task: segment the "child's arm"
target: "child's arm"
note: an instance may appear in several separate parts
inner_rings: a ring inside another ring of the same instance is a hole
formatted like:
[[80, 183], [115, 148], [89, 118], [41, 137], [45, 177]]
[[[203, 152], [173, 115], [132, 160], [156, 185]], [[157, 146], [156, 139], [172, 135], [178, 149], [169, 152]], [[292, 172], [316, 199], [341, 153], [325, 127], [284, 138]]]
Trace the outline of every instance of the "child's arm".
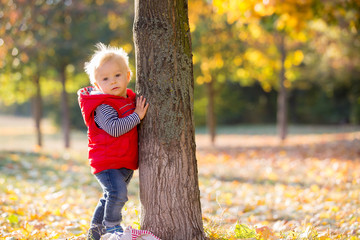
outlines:
[[104, 104], [97, 107], [95, 117], [95, 121], [98, 126], [109, 134], [114, 137], [118, 137], [126, 133], [136, 126], [144, 117], [146, 113], [150, 103], [146, 103], [146, 98], [141, 97], [137, 97], [136, 108], [133, 113], [128, 116], [123, 118], [119, 118], [116, 110], [112, 107], [108, 105]]
[[123, 118], [119, 118], [118, 115], [117, 111], [112, 107], [108, 105], [104, 104], [102, 104], [96, 108], [95, 122], [96, 122], [98, 126], [109, 134], [114, 137], [118, 137], [126, 133], [136, 126], [136, 125], [140, 123], [140, 118], [137, 113], [133, 113]]

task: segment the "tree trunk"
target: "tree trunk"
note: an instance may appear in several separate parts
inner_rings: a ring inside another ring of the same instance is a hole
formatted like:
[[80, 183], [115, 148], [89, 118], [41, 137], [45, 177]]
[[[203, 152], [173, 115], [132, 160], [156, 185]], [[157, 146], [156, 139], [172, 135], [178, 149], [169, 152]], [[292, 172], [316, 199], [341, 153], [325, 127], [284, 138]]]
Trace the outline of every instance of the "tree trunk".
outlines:
[[42, 147], [42, 133], [41, 129], [42, 111], [42, 99], [41, 92], [40, 77], [40, 73], [37, 72], [34, 77], [34, 83], [36, 88], [36, 92], [34, 97], [33, 100], [33, 116], [35, 124], [36, 138], [36, 143], [38, 147]]
[[207, 126], [209, 131], [211, 143], [213, 145], [215, 144], [216, 126], [215, 106], [214, 99], [215, 101], [214, 83], [213, 81], [208, 82], [210, 83], [206, 83], [208, 99], [207, 112]]
[[68, 101], [68, 94], [66, 88], [66, 68], [64, 65], [60, 70], [60, 74], [62, 86], [62, 96], [61, 100], [62, 118], [62, 128], [64, 140], [64, 146], [66, 149], [70, 148], [70, 119]]
[[279, 78], [280, 80], [280, 87], [278, 95], [277, 103], [278, 107], [277, 112], [277, 123], [278, 133], [281, 140], [285, 140], [285, 139], [287, 135], [287, 92], [286, 88], [284, 84], [285, 80], [285, 61], [286, 57], [285, 42], [285, 38], [282, 34], [280, 38], [279, 48], [281, 56], [281, 69]]
[[197, 166], [193, 112], [193, 93], [194, 87], [192, 53], [188, 18], [187, 1], [182, 0], [166, 1], [155, 0], [149, 1], [135, 0], [134, 38], [136, 54], [137, 81], [136, 88], [139, 95], [145, 96], [150, 104], [148, 112], [139, 129], [139, 166], [141, 213], [141, 228], [151, 231], [163, 240], [192, 239], [206, 239], [203, 229]]

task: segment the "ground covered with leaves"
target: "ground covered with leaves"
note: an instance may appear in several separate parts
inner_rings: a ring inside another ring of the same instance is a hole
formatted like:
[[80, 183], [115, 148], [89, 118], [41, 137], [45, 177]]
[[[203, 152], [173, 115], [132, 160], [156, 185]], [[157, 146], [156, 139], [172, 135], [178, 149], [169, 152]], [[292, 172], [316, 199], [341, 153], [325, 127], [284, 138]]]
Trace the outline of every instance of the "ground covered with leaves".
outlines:
[[[218, 137], [215, 148], [207, 143], [207, 136], [197, 136], [197, 154], [204, 225], [207, 236], [212, 239], [360, 239], [360, 132], [336, 134], [298, 135], [290, 136], [286, 142], [280, 144], [275, 136], [224, 135]], [[0, 239], [84, 239], [93, 210], [101, 193], [98, 184], [89, 171], [85, 152], [32, 151], [2, 150], [0, 154]], [[136, 173], [130, 185], [129, 201], [124, 210], [124, 225], [137, 228], [139, 224], [138, 175]]]

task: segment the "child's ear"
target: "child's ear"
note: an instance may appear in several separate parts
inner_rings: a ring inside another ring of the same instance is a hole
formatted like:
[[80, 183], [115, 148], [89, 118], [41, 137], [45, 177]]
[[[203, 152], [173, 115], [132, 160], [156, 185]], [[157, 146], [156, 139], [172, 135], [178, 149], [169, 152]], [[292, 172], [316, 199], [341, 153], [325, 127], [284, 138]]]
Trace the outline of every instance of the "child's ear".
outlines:
[[127, 79], [129, 83], [130, 81], [131, 72], [129, 70], [127, 73]]

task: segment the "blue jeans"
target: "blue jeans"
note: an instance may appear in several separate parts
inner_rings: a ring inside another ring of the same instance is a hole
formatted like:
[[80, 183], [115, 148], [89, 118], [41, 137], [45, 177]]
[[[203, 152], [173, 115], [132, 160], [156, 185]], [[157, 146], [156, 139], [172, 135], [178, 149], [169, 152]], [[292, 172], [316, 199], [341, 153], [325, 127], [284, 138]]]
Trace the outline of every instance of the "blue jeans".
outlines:
[[133, 175], [134, 171], [129, 169], [123, 168], [119, 169], [108, 169], [94, 175], [103, 189], [103, 195], [100, 199], [95, 210], [91, 223], [92, 224], [100, 225], [104, 225], [107, 227], [112, 227], [116, 225], [119, 225], [122, 220], [122, 216], [121, 211], [128, 199], [127, 194], [127, 187]]

